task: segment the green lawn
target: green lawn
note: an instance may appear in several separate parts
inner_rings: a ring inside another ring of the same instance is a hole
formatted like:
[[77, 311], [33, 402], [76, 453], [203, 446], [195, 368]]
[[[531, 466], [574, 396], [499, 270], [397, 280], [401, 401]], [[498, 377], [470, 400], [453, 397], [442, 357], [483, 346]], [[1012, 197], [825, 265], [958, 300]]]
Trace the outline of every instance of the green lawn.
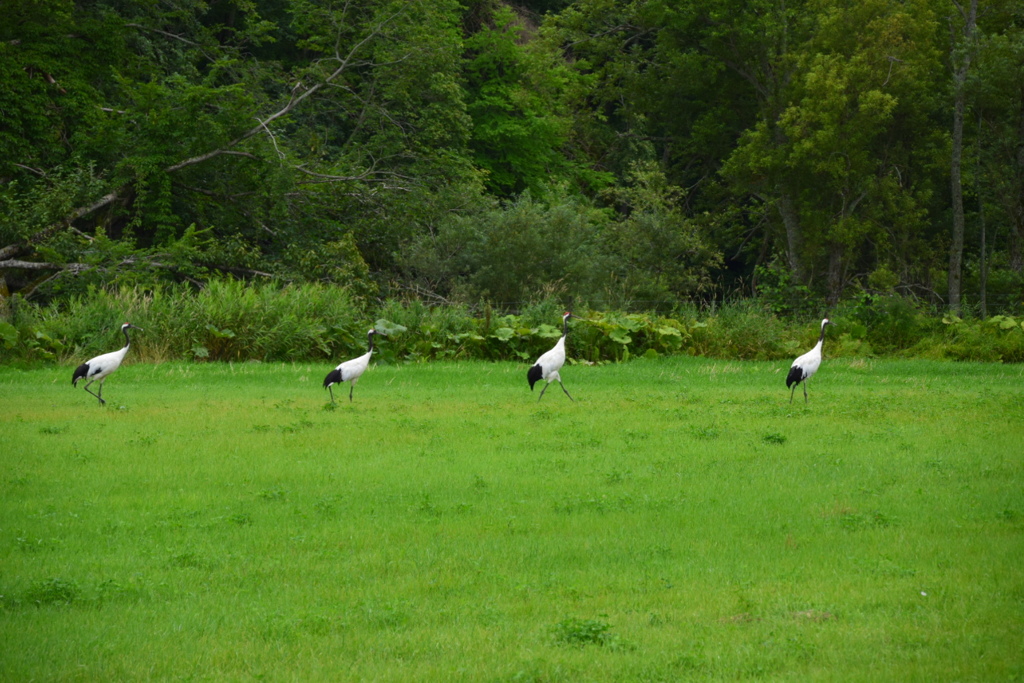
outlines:
[[0, 680], [134, 680], [138, 679], [464, 681], [671, 681], [697, 679], [994, 681], [1024, 678], [1024, 366], [829, 359], [792, 406], [783, 381], [789, 365], [675, 358], [563, 369], [574, 404], [554, 385], [539, 404], [526, 383], [526, 365], [470, 363], [374, 367], [360, 380], [351, 405], [344, 386], [332, 411], [320, 382], [331, 367], [317, 364], [127, 365], [106, 382], [106, 407], [70, 383], [73, 367], [0, 371]]

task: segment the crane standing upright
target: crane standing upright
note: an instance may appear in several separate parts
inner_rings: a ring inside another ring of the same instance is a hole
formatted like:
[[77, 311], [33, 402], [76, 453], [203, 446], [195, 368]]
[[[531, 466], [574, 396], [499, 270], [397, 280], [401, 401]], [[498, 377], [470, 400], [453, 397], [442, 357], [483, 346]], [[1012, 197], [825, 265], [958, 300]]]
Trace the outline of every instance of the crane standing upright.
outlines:
[[563, 334], [553, 348], [542, 355], [528, 371], [527, 377], [532, 391], [536, 382], [544, 380], [548, 383], [544, 385], [537, 401], [541, 400], [548, 385], [553, 381], [558, 381], [565, 394], [574, 402], [573, 398], [565, 388], [560, 377], [559, 372], [566, 359], [565, 343], [568, 332], [568, 318], [579, 318], [570, 312], [564, 312], [563, 317]]
[[[83, 389], [98, 398], [100, 405], [106, 405], [102, 395], [102, 389], [105, 378], [118, 369], [130, 348], [130, 340], [127, 330], [130, 328], [145, 331], [136, 326], [126, 322], [120, 327], [125, 337], [126, 343], [122, 349], [95, 357], [80, 365], [74, 372], [72, 380], [73, 386], [77, 387], [77, 382], [82, 379], [89, 380]], [[99, 381], [99, 393], [95, 394], [89, 390], [89, 386], [95, 381]]]
[[822, 350], [826, 326], [833, 323], [826, 317], [821, 324], [821, 330], [818, 342], [811, 350], [800, 356], [793, 362], [786, 380], [787, 389], [791, 387], [791, 404], [795, 391], [796, 385], [802, 383], [806, 404], [808, 400], [806, 383], [819, 369], [822, 359]]
[[350, 401], [351, 403], [354, 386], [367, 368], [374, 349], [374, 335], [382, 334], [371, 328], [368, 332], [368, 351], [361, 356], [341, 363], [325, 377], [323, 386], [330, 391], [332, 405], [334, 402], [332, 385], [350, 381]]

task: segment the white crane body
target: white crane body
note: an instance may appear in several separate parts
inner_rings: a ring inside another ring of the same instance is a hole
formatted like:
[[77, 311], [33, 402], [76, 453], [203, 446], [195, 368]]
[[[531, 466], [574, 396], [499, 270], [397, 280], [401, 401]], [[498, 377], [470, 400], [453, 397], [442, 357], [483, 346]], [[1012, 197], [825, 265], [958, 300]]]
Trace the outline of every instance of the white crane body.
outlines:
[[568, 331], [568, 319], [573, 316], [569, 311], [563, 315], [563, 334], [556, 343], [554, 347], [540, 356], [536, 362], [528, 371], [528, 381], [532, 391], [535, 383], [542, 380], [546, 382], [538, 398], [538, 403], [551, 382], [557, 381], [571, 401], [574, 401], [562, 382], [559, 371], [564, 364], [566, 359], [565, 343]]
[[334, 403], [332, 385], [350, 382], [350, 403], [353, 399], [352, 396], [354, 387], [358, 380], [367, 369], [372, 355], [374, 346], [373, 339], [374, 335], [379, 333], [372, 329], [368, 333], [369, 348], [368, 352], [356, 358], [342, 362], [324, 378], [324, 387], [330, 391], [332, 403]]
[[[125, 346], [119, 350], [100, 355], [90, 359], [76, 368], [71, 383], [76, 387], [79, 380], [87, 380], [84, 389], [99, 400], [100, 405], [105, 405], [106, 401], [102, 397], [103, 383], [108, 376], [118, 369], [125, 357], [130, 347], [130, 341], [127, 330], [130, 328], [143, 330], [129, 323], [124, 323], [121, 328], [126, 340]], [[99, 393], [95, 394], [89, 390], [89, 386], [95, 381], [99, 382]]]
[[818, 370], [822, 361], [822, 352], [826, 326], [833, 323], [826, 318], [822, 321], [819, 339], [815, 346], [808, 352], [798, 357], [793, 363], [787, 376], [786, 382], [787, 388], [791, 388], [791, 404], [795, 393], [796, 385], [802, 384], [805, 397], [805, 403], [808, 401], [806, 383]]

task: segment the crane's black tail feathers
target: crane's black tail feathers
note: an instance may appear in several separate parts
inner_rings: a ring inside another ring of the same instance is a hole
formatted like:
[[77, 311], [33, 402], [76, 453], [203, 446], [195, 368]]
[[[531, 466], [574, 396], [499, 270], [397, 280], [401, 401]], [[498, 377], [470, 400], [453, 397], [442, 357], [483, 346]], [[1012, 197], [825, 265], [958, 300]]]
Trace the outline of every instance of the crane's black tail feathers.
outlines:
[[340, 384], [342, 381], [341, 370], [335, 369], [328, 374], [325, 379], [323, 384], [324, 388], [328, 388], [334, 383]]
[[543, 375], [543, 371], [539, 365], [536, 364], [528, 370], [527, 378], [532, 392], [535, 383], [541, 380]]
[[83, 378], [87, 377], [88, 370], [89, 368], [88, 363], [83, 363], [76, 369], [73, 375], [72, 382], [73, 386], [77, 386], [77, 381]]
[[789, 389], [791, 386], [800, 382], [804, 379], [803, 374], [803, 370], [798, 366], [792, 366], [786, 380], [786, 385]]

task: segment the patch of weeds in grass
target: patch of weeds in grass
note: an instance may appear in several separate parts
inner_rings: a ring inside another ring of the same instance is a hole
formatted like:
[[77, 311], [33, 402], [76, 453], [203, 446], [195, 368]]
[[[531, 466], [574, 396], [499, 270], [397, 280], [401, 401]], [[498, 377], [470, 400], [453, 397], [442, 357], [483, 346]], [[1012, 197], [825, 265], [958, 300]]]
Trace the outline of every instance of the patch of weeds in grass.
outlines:
[[429, 494], [424, 494], [416, 508], [417, 511], [431, 518], [439, 518], [442, 514], [442, 510], [437, 506], [431, 502]]
[[71, 580], [58, 577], [54, 577], [35, 582], [24, 594], [24, 600], [37, 606], [56, 605], [69, 605], [81, 597], [81, 590], [77, 583]]
[[617, 470], [613, 470], [606, 473], [603, 478], [605, 483], [609, 485], [614, 485], [623, 483], [629, 477], [629, 472], [624, 472]]
[[559, 513], [570, 514], [582, 512], [592, 512], [603, 513], [632, 510], [636, 507], [636, 502], [631, 495], [626, 494], [614, 498], [605, 496], [587, 498], [575, 497], [562, 501], [555, 501], [554, 510]]
[[15, 544], [19, 551], [26, 553], [35, 553], [47, 549], [50, 545], [48, 542], [40, 538], [35, 538], [17, 537], [15, 540]]
[[1019, 511], [1011, 509], [1004, 509], [996, 516], [999, 520], [1013, 524], [1022, 521], [1022, 516]]
[[252, 431], [259, 433], [264, 432], [268, 432], [273, 428], [269, 425], [263, 424], [257, 424], [252, 426]]
[[681, 673], [694, 674], [711, 674], [713, 669], [706, 656], [701, 653], [695, 652], [688, 652], [676, 656], [671, 662], [671, 667]]
[[489, 485], [487, 481], [482, 477], [478, 474], [475, 474], [473, 480], [472, 487], [478, 490], [483, 490], [487, 489]]
[[168, 562], [168, 566], [176, 568], [191, 569], [208, 570], [212, 568], [213, 564], [196, 553], [192, 551], [187, 551], [173, 555]]
[[260, 499], [268, 501], [280, 501], [284, 499], [286, 494], [285, 490], [279, 487], [271, 489], [265, 489], [260, 491], [256, 494]]
[[690, 435], [699, 440], [713, 440], [718, 438], [721, 433], [720, 429], [714, 425], [703, 425], [705, 426], [692, 425], [689, 429]]
[[105, 579], [97, 585], [98, 599], [101, 602], [122, 599], [135, 600], [139, 600], [143, 598], [143, 592], [137, 582], [132, 582], [127, 585], [116, 579]]
[[320, 498], [313, 503], [313, 508], [316, 513], [322, 516], [331, 516], [337, 511], [337, 496], [326, 496]]
[[948, 477], [954, 468], [953, 465], [940, 458], [936, 458], [925, 461], [924, 464], [925, 468], [933, 471], [940, 476]]
[[552, 631], [555, 642], [562, 645], [577, 647], [592, 645], [617, 649], [622, 647], [622, 641], [618, 636], [610, 632], [611, 626], [606, 622], [596, 619], [584, 619], [576, 617], [571, 617], [562, 620], [553, 627]]
[[857, 531], [880, 528], [886, 528], [895, 524], [895, 520], [881, 511], [862, 512], [849, 508], [836, 506], [824, 516], [832, 519], [843, 529], [847, 531]]
[[280, 429], [282, 433], [295, 433], [305, 429], [311, 428], [315, 426], [313, 422], [306, 419], [302, 419], [288, 425], [282, 425]]
[[628, 429], [623, 432], [623, 437], [627, 444], [632, 444], [646, 440], [650, 437], [650, 433], [647, 431]]
[[39, 433], [46, 435], [56, 435], [64, 433], [69, 430], [69, 426], [65, 425], [44, 425], [39, 428]]
[[327, 635], [333, 632], [340, 630], [343, 625], [339, 618], [326, 615], [312, 615], [308, 616], [300, 617], [297, 621], [298, 628], [301, 632], [317, 636]]
[[335, 412], [338, 408], [337, 404], [329, 402], [322, 407], [322, 411], [327, 412]]
[[640, 559], [650, 562], [653, 561], [663, 561], [669, 559], [672, 555], [672, 550], [669, 546], [661, 544], [655, 544], [643, 550], [639, 555]]
[[771, 445], [782, 445], [786, 443], [787, 437], [783, 434], [775, 432], [771, 432], [763, 435], [762, 440], [763, 443]]
[[239, 526], [247, 526], [253, 523], [252, 516], [244, 512], [239, 512], [228, 516], [226, 520]]

